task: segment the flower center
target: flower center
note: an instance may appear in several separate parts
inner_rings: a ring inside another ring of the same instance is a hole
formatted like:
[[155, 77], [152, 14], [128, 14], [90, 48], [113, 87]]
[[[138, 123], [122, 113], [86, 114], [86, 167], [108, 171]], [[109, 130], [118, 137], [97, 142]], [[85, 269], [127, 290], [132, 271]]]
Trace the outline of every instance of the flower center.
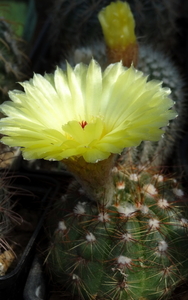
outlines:
[[79, 123], [84, 130], [84, 127], [88, 124], [87, 121], [83, 121], [79, 122]]

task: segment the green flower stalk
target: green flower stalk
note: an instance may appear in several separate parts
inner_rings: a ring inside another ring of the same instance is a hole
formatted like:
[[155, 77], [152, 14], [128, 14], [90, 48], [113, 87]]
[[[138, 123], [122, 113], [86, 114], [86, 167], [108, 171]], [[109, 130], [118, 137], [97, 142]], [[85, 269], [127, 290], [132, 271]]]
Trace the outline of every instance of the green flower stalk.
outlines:
[[89, 66], [80, 63], [73, 69], [67, 64], [67, 73], [58, 68], [54, 74], [42, 76], [36, 73], [32, 79], [21, 84], [24, 88], [24, 92], [16, 90], [8, 94], [12, 100], [1, 105], [1, 111], [9, 117], [0, 120], [1, 132], [4, 136], [1, 141], [10, 146], [17, 146], [22, 147], [24, 159], [36, 159], [43, 158], [49, 160], [56, 160], [63, 161], [84, 187], [88, 196], [92, 199], [110, 203], [113, 195], [112, 181], [110, 171], [113, 165], [114, 156], [121, 153], [124, 148], [138, 145], [143, 140], [149, 140], [156, 141], [160, 139], [162, 132], [161, 128], [167, 125], [168, 121], [174, 118], [176, 113], [170, 109], [173, 105], [173, 101], [168, 98], [170, 90], [162, 87], [160, 82], [152, 81], [147, 81], [147, 77], [133, 67], [127, 68], [123, 67], [121, 63], [110, 64], [103, 73], [97, 62], [92, 60]]

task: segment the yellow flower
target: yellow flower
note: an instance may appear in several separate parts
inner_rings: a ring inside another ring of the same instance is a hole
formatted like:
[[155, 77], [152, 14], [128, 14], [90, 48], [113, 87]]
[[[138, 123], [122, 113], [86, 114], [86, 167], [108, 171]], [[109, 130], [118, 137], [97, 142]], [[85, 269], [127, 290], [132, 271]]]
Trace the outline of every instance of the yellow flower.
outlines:
[[1, 141], [10, 146], [21, 146], [25, 159], [36, 159], [43, 158], [49, 160], [60, 160], [71, 157], [83, 157], [86, 162], [93, 163], [107, 158], [113, 153], [121, 153], [123, 148], [137, 145], [143, 140], [149, 140], [154, 141], [159, 140], [162, 132], [160, 128], [168, 124], [168, 120], [175, 117], [175, 113], [169, 109], [174, 103], [168, 98], [169, 90], [162, 88], [160, 83], [153, 81], [147, 82], [147, 77], [132, 67], [128, 69], [123, 67], [121, 63], [111, 64], [103, 73], [99, 65], [92, 59], [89, 66], [79, 64], [73, 69], [67, 64], [67, 73], [57, 68], [54, 74], [42, 76], [36, 73], [32, 79], [21, 84], [25, 92], [14, 90], [8, 94], [12, 100], [4, 103], [0, 108], [7, 117], [0, 120], [0, 131], [4, 136]]
[[128, 45], [133, 44], [136, 42], [136, 38], [134, 30], [135, 28], [135, 23], [134, 18], [131, 11], [128, 3], [120, 1], [116, 1], [118, 2], [113, 2], [109, 5], [100, 11], [98, 15], [99, 21], [102, 27], [103, 32], [107, 46], [113, 49], [120, 48], [126, 48]]

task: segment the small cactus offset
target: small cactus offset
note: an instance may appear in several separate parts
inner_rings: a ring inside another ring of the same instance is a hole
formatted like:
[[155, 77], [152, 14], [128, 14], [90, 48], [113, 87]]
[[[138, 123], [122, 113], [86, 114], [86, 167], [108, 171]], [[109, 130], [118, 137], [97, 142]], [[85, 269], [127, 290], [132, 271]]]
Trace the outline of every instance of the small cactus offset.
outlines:
[[93, 202], [86, 196], [81, 186], [75, 182], [71, 183], [66, 194], [59, 202], [56, 211], [56, 222], [51, 240], [51, 246], [48, 258], [48, 267], [56, 282], [61, 285], [62, 295], [68, 295], [69, 299], [80, 299], [139, 300], [157, 300], [168, 299], [174, 289], [188, 277], [188, 259], [187, 255], [188, 241], [188, 220], [183, 211], [183, 191], [179, 187], [175, 179], [166, 177], [149, 169], [142, 167], [138, 169], [129, 169], [123, 165], [113, 170], [115, 190], [113, 202], [110, 206]]
[[26, 56], [22, 50], [23, 46], [21, 41], [16, 37], [10, 25], [10, 22], [0, 17], [0, 104], [9, 97], [7, 95], [9, 90], [17, 87], [17, 82], [26, 79], [26, 71], [28, 62], [27, 61]]

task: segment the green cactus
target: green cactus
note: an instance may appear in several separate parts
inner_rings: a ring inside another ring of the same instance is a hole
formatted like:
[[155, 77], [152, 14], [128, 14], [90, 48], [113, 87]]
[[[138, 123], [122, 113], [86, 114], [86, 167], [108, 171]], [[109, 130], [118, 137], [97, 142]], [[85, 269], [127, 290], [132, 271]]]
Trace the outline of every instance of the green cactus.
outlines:
[[102, 205], [87, 198], [81, 186], [74, 182], [70, 184], [66, 194], [59, 202], [55, 210], [55, 218], [51, 217], [51, 223], [56, 219], [54, 226], [50, 225], [52, 232], [50, 249], [47, 261], [48, 269], [55, 281], [59, 283], [63, 295], [75, 299], [142, 300], [157, 300], [168, 299], [174, 289], [188, 277], [188, 260], [187, 256], [188, 238], [188, 222], [183, 201], [184, 196], [175, 179], [166, 177], [149, 169], [142, 167], [135, 169], [122, 166], [113, 170], [115, 191], [113, 203], [109, 206]]
[[174, 100], [175, 104], [173, 109], [177, 111], [178, 118], [174, 119], [169, 125], [166, 129], [163, 137], [158, 143], [150, 142], [143, 142], [138, 148], [132, 149], [133, 157], [135, 156], [137, 161], [141, 161], [143, 163], [147, 163], [149, 162], [156, 166], [160, 166], [169, 165], [169, 161], [171, 160], [174, 149], [175, 150], [177, 142], [179, 138], [182, 134], [185, 123], [185, 117], [186, 99], [184, 93], [184, 86], [185, 84], [182, 78], [182, 76], [178, 68], [169, 57], [163, 54], [163, 52], [156, 50], [154, 50], [153, 46], [147, 45], [140, 45], [139, 52], [139, 58], [137, 68], [146, 74], [150, 74], [148, 79], [153, 79], [158, 80], [163, 82], [163, 87], [171, 88], [171, 93], [170, 97]]
[[0, 17], [0, 103], [1, 103], [8, 98], [7, 94], [9, 90], [17, 87], [17, 82], [26, 79], [26, 72], [28, 72], [28, 62], [25, 55], [23, 51], [23, 41], [19, 40], [15, 35], [12, 29], [11, 30], [10, 22]]

